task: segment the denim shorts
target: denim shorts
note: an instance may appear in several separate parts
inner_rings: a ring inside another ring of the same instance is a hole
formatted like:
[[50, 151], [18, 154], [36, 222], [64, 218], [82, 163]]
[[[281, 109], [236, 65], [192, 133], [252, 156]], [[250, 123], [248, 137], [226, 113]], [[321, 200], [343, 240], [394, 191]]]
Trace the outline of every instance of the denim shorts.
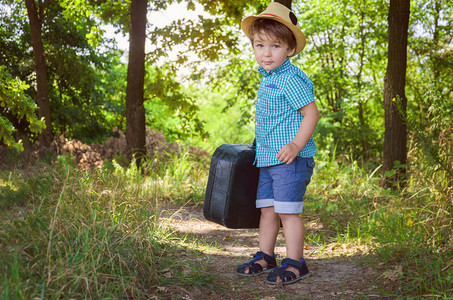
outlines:
[[315, 163], [313, 158], [307, 158], [298, 157], [289, 165], [285, 164], [281, 164], [268, 167], [261, 167], [260, 170], [257, 194], [256, 207], [261, 208], [273, 206], [276, 213], [289, 214], [300, 214], [303, 210], [304, 196], [306, 188], [310, 181]]

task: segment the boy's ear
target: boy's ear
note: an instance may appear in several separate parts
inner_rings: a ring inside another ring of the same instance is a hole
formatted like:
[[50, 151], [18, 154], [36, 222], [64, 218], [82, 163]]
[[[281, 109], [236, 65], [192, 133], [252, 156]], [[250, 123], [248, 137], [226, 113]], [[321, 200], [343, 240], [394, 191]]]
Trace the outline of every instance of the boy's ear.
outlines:
[[292, 48], [288, 54], [288, 57], [290, 57], [294, 55], [296, 48], [293, 48], [293, 50]]

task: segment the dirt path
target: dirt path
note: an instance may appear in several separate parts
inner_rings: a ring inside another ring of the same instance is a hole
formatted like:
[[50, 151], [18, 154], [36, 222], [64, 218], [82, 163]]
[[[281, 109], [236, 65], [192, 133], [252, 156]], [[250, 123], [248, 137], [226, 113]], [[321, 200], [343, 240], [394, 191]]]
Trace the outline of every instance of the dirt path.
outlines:
[[[296, 283], [284, 286], [273, 286], [265, 283], [265, 275], [248, 278], [239, 277], [235, 274], [236, 266], [250, 259], [258, 249], [258, 235], [257, 230], [240, 229], [242, 230], [230, 229], [205, 220], [202, 215], [202, 208], [189, 208], [178, 209], [168, 209], [165, 213], [169, 225], [178, 231], [194, 237], [216, 246], [212, 249], [203, 251], [206, 255], [209, 266], [213, 274], [219, 274], [219, 289], [211, 291], [199, 290], [185, 291], [185, 295], [179, 299], [391, 299], [381, 294], [375, 282], [379, 275], [369, 267], [359, 263], [360, 250], [349, 245], [342, 245], [338, 244], [328, 245], [322, 249], [318, 246], [312, 245], [306, 246], [305, 255], [311, 276]], [[279, 235], [276, 252], [279, 261], [286, 256], [283, 237]], [[307, 224], [307, 232], [313, 224]]]

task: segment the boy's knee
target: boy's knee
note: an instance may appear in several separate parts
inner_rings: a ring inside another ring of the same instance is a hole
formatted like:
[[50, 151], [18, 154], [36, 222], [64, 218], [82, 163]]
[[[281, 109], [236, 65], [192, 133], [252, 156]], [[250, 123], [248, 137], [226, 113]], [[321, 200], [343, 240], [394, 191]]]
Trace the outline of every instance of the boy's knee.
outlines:
[[301, 220], [301, 216], [300, 218], [299, 214], [288, 214], [278, 213], [279, 216], [282, 221], [282, 222], [289, 221], [296, 221]]
[[270, 206], [272, 207], [267, 207], [261, 208], [261, 214], [265, 216], [273, 217], [277, 217], [278, 215], [279, 214], [275, 213], [274, 207]]

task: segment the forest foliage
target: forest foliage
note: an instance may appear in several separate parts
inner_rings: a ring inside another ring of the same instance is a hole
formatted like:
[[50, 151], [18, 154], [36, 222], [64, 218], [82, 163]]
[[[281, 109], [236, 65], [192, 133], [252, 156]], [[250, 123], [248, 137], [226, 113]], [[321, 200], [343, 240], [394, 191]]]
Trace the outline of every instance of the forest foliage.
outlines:
[[[201, 2], [201, 6], [217, 17], [211, 18], [202, 15], [197, 19], [175, 20], [170, 25], [158, 28], [149, 20], [148, 40], [151, 45], [147, 57], [145, 89], [146, 122], [147, 126], [164, 132], [170, 139], [179, 140], [217, 135], [204, 129], [211, 120], [201, 119], [201, 105], [208, 94], [219, 94], [225, 103], [219, 103], [226, 113], [233, 106], [240, 107], [241, 115], [235, 121], [239, 124], [250, 124], [259, 77], [256, 73], [250, 50], [237, 24], [242, 14], [260, 10], [266, 3], [250, 2], [255, 8], [241, 6], [235, 2]], [[383, 118], [382, 91], [386, 60], [387, 21], [388, 1], [337, 1], [326, 3], [311, 1], [300, 3], [296, 1], [292, 7], [300, 16], [302, 28], [308, 38], [307, 49], [294, 60], [316, 84], [316, 99], [323, 115], [318, 128], [320, 149], [338, 148], [340, 152], [352, 152], [355, 157], [380, 160], [384, 125]], [[52, 130], [54, 137], [63, 134], [88, 142], [103, 142], [115, 126], [124, 130], [126, 65], [120, 59], [122, 50], [117, 49], [114, 42], [103, 37], [105, 30], [103, 24], [112, 23], [120, 33], [127, 34], [127, 2], [105, 1], [98, 7], [87, 1], [61, 1], [48, 3], [44, 1], [42, 8], [43, 35], [48, 69]], [[424, 100], [431, 84], [446, 103], [451, 106], [452, 78], [448, 75], [452, 65], [451, 34], [452, 30], [452, 5], [447, 1], [412, 1], [406, 93], [409, 99], [409, 114], [415, 119], [424, 120], [429, 108]], [[30, 103], [35, 98], [33, 63], [28, 24], [24, 5], [19, 1], [3, 0], [1, 17], [2, 45], [0, 52], [2, 71], [29, 86], [17, 94]], [[16, 125], [23, 116], [3, 108], [2, 119], [18, 132], [31, 132], [25, 125]], [[167, 3], [151, 2], [150, 10], [166, 9]], [[169, 52], [178, 45], [185, 45], [186, 49], [169, 58]], [[190, 68], [191, 72], [183, 80], [177, 74], [181, 67]], [[196, 53], [198, 58], [189, 60], [188, 53]], [[3, 93], [3, 102], [10, 100], [9, 93]], [[12, 131], [6, 131], [8, 138], [14, 141]], [[188, 10], [193, 9], [195, 4], [188, 1]], [[14, 89], [4, 84], [4, 91]], [[37, 136], [30, 135], [32, 142]]]

